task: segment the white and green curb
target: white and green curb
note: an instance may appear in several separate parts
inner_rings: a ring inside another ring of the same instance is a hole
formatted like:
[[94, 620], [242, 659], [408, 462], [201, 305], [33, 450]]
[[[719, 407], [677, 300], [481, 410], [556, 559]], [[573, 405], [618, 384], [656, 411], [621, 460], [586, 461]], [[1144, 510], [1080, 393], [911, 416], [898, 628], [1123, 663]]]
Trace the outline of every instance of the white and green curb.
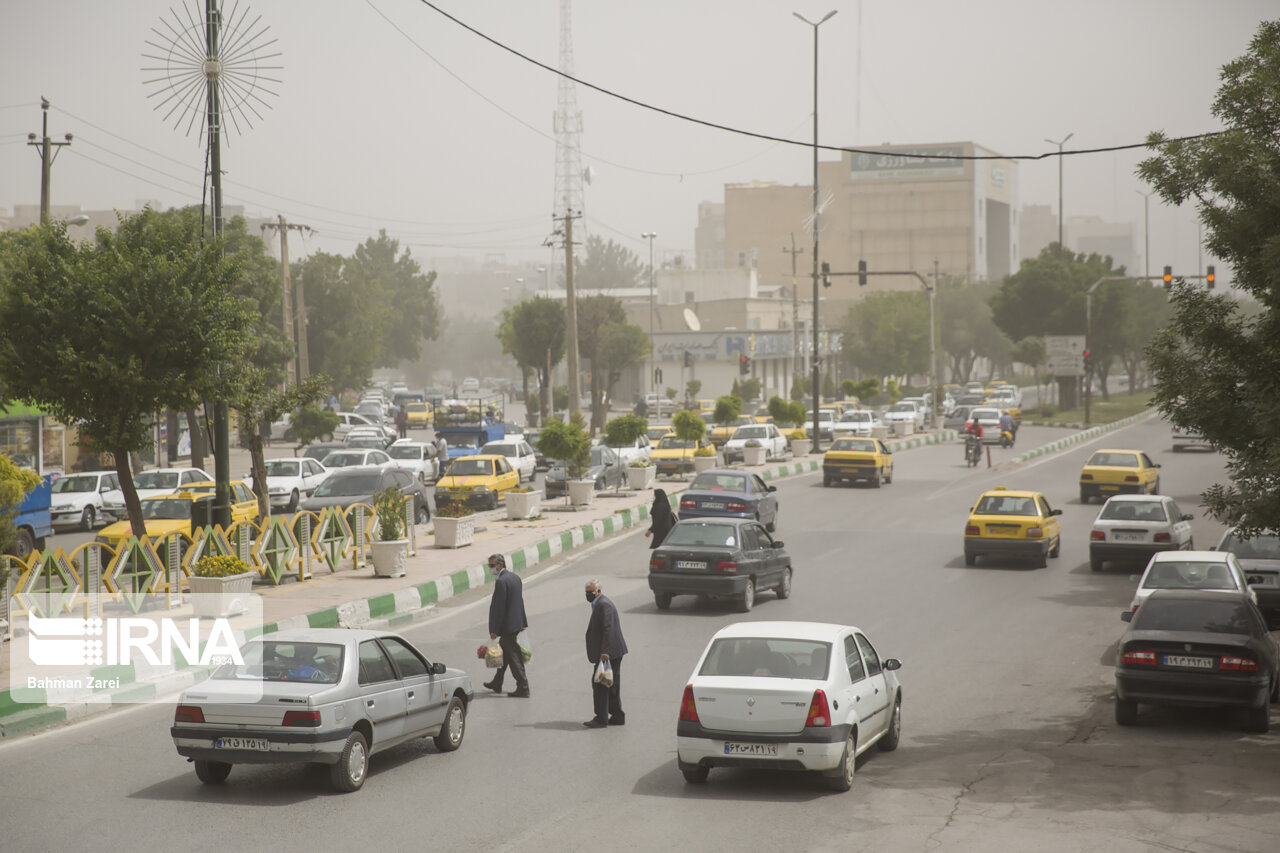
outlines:
[[1112, 431], [1117, 430], [1157, 414], [1157, 410], [1153, 408], [1137, 414], [1111, 423], [1090, 428], [1070, 435], [1022, 454], [1011, 459], [1001, 464], [1021, 464], [1041, 456], [1056, 452], [1072, 445], [1087, 441]]

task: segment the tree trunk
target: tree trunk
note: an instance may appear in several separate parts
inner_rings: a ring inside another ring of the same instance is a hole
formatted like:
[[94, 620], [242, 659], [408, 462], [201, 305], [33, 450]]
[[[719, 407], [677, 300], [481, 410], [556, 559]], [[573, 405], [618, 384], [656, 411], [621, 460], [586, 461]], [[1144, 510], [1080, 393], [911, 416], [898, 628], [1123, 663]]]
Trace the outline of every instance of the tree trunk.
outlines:
[[[264, 519], [268, 519], [270, 515], [269, 495], [267, 485], [264, 454], [264, 443], [260, 433], [260, 429], [242, 416], [242, 443], [246, 437], [251, 456], [251, 475], [253, 489], [257, 498], [259, 516]], [[251, 428], [245, 428], [247, 423]]]
[[114, 460], [114, 468], [117, 474], [121, 490], [124, 497], [127, 515], [133, 534], [139, 537], [145, 536], [145, 525], [142, 518], [140, 503], [134, 483], [129, 460], [129, 452], [126, 448], [117, 446], [110, 449]]
[[204, 436], [197, 413], [195, 409], [188, 409], [185, 413], [190, 434], [191, 448], [191, 465], [195, 468], [203, 468], [206, 450]]
[[541, 387], [540, 402], [541, 422], [544, 427], [549, 421], [549, 415], [552, 399], [552, 395], [550, 371], [544, 368], [539, 371], [542, 377]]
[[1058, 383], [1060, 408], [1065, 409], [1074, 409], [1080, 405], [1079, 387], [1080, 382], [1078, 377], [1071, 376], [1061, 377], [1056, 377]]
[[605, 411], [603, 407], [605, 383], [600, 380], [599, 367], [595, 359], [590, 360], [591, 368], [591, 405], [592, 409], [591, 430], [593, 434], [603, 428]]

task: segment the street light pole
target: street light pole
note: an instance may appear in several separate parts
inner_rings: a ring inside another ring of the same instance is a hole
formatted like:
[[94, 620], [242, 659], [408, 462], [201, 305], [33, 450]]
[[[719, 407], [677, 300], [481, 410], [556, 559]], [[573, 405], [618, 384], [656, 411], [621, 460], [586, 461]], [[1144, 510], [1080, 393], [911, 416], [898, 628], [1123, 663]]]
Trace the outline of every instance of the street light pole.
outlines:
[[819, 245], [820, 237], [819, 210], [818, 147], [819, 143], [818, 80], [818, 52], [819, 44], [818, 33], [820, 25], [835, 15], [838, 10], [832, 10], [816, 22], [810, 21], [798, 13], [793, 12], [794, 16], [813, 28], [813, 146], [812, 151], [813, 173], [813, 255], [812, 259], [813, 295], [813, 348], [812, 353], [813, 447], [820, 448], [819, 419], [820, 400], [819, 361]]
[[644, 232], [639, 236], [649, 241], [649, 333], [651, 350], [649, 361], [649, 385], [651, 393], [657, 394], [654, 330], [655, 296], [654, 285], [654, 239], [658, 236], [656, 232]]
[[51, 166], [61, 147], [71, 145], [73, 134], [67, 133], [63, 142], [52, 142], [48, 136], [47, 121], [50, 102], [42, 96], [41, 100], [42, 116], [42, 133], [38, 141], [34, 133], [28, 134], [28, 145], [38, 147], [41, 163], [40, 225], [47, 225], [49, 220], [50, 200]]
[[1063, 237], [1063, 225], [1064, 225], [1063, 214], [1063, 147], [1068, 140], [1074, 135], [1073, 131], [1061, 140], [1056, 142], [1046, 138], [1045, 141], [1053, 145], [1057, 145], [1059, 150], [1059, 171], [1058, 214], [1059, 225], [1058, 230], [1058, 241], [1060, 254], [1064, 248]]
[[1144, 197], [1144, 276], [1150, 278], [1149, 251], [1149, 199], [1152, 193], [1144, 193], [1139, 190], [1134, 190], [1140, 195]]

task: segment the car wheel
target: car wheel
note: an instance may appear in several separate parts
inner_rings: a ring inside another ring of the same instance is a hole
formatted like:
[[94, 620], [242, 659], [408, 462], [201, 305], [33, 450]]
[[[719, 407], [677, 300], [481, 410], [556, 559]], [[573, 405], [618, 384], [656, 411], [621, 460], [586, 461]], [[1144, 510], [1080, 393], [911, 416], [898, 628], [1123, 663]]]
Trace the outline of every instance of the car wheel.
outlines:
[[880, 488], [882, 483], [881, 469], [877, 468], [874, 473], [872, 480], [872, 488]]
[[965, 565], [971, 567], [976, 565], [977, 558], [976, 554], [965, 552], [964, 557]]
[[197, 760], [194, 762], [196, 775], [200, 781], [206, 784], [221, 784], [227, 779], [232, 768], [232, 763], [207, 760]]
[[1183, 446], [1174, 444], [1171, 451], [1177, 453], [1183, 451]]
[[1092, 558], [1090, 560], [1090, 567], [1092, 572], [1102, 572], [1104, 563], [1103, 559]]
[[1047, 567], [1048, 563], [1049, 550], [1046, 545], [1046, 549], [1038, 555], [1033, 564], [1034, 567], [1042, 569]]
[[786, 599], [790, 597], [791, 593], [793, 571], [789, 565], [784, 571], [782, 580], [775, 589], [776, 594], [779, 599]]
[[286, 508], [286, 511], [291, 513], [296, 512], [299, 502], [299, 494], [296, 489], [292, 491], [289, 502]]
[[1272, 690], [1268, 692], [1261, 707], [1250, 709], [1246, 712], [1245, 725], [1245, 730], [1263, 735], [1269, 731], [1270, 704]]
[[879, 749], [886, 752], [895, 750], [899, 746], [901, 730], [901, 701], [900, 696], [896, 700], [892, 712], [889, 727], [885, 734], [878, 743]]
[[738, 611], [745, 613], [751, 611], [754, 603], [755, 591], [755, 584], [754, 579], [748, 578], [746, 585], [739, 598], [738, 605]]
[[832, 484], [832, 479], [830, 475], [824, 473], [823, 478], [823, 487], [828, 487]]
[[692, 765], [680, 764], [680, 770], [686, 782], [692, 784], [702, 784], [706, 782], [708, 778], [710, 768], [703, 765]]
[[834, 775], [828, 778], [828, 784], [831, 789], [838, 792], [847, 792], [852, 787], [856, 770], [856, 728], [850, 734], [846, 742], [839, 764]]
[[499, 498], [496, 492], [491, 495], [489, 506], [489, 510], [496, 510], [498, 506]]
[[341, 792], [353, 792], [359, 789], [364, 783], [368, 767], [368, 754], [367, 743], [363, 734], [357, 731], [352, 733], [348, 738], [337, 763], [330, 767], [330, 776], [332, 787]]
[[1049, 554], [1050, 557], [1055, 558], [1060, 557], [1061, 540], [1060, 535]]
[[32, 554], [36, 548], [35, 540], [30, 531], [23, 529], [17, 532], [15, 543], [15, 556], [24, 560]]
[[432, 738], [436, 747], [440, 752], [450, 752], [456, 750], [462, 743], [466, 727], [466, 705], [456, 696], [451, 699], [447, 710], [444, 724], [440, 732]]
[[1090, 496], [1088, 492], [1082, 488], [1080, 491], [1080, 503], [1085, 505], [1089, 504], [1090, 500]]
[[415, 513], [415, 523], [420, 525], [428, 523], [431, 517], [429, 509], [425, 503], [418, 507]]
[[891, 466], [885, 469], [884, 482], [886, 484], [891, 484], [893, 481], [893, 474]]
[[89, 531], [93, 530], [95, 523], [95, 509], [91, 506], [86, 506], [83, 511], [80, 523], [81, 530], [85, 531]]
[[769, 523], [765, 527], [766, 531], [771, 533], [776, 531], [777, 523], [777, 510], [775, 509], [774, 513]]
[[1137, 724], [1137, 703], [1130, 700], [1123, 700], [1117, 697], [1115, 701], [1115, 719], [1117, 723], [1122, 726], [1132, 726]]
[[673, 596], [669, 593], [663, 593], [655, 592], [654, 595], [655, 604], [658, 609], [664, 611], [670, 608]]

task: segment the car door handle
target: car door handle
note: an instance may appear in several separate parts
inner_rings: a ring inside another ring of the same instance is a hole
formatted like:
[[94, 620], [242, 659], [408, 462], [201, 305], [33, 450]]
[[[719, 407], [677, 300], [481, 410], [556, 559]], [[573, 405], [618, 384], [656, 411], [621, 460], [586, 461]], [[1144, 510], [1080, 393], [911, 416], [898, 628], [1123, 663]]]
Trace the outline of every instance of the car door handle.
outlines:
[[408, 691], [407, 695], [409, 699], [413, 699], [415, 695], [414, 691], [410, 690], [411, 691]]
[[371, 699], [367, 700], [366, 699], [366, 703], [367, 707], [372, 708], [376, 705], [375, 701]]

